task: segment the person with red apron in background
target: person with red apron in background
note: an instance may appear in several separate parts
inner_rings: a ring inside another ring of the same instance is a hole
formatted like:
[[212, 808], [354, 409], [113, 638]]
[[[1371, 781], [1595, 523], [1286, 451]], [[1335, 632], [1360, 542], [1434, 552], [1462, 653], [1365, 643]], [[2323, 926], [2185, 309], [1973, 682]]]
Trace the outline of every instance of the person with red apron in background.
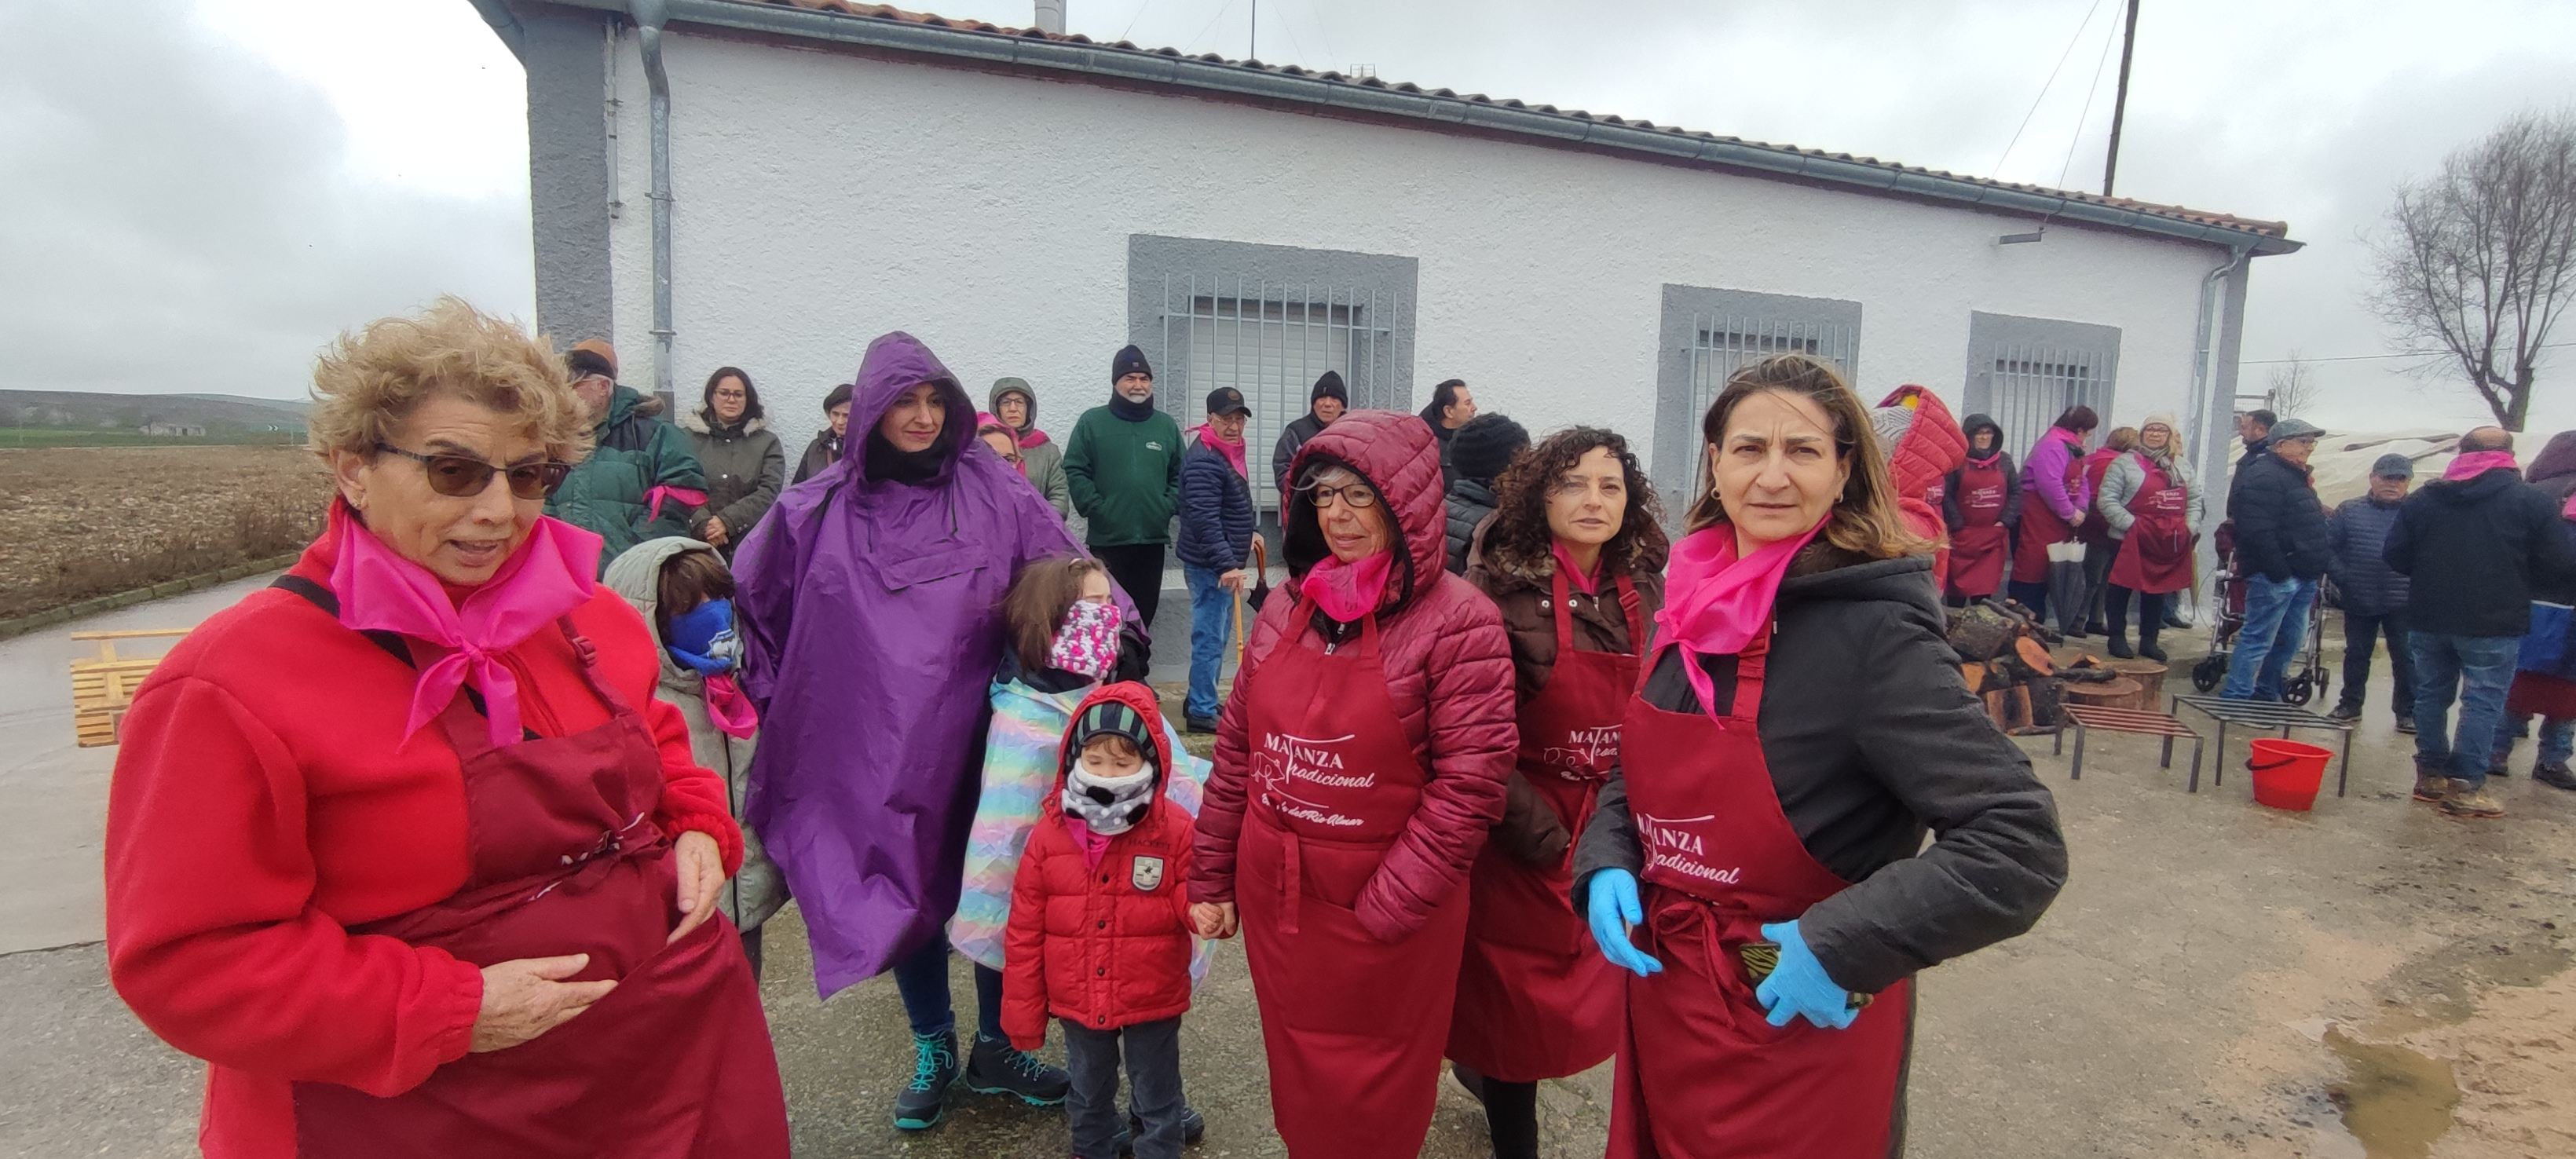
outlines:
[[1469, 916], [1467, 878], [1490, 828], [1502, 815], [1514, 744], [1511, 653], [1495, 607], [1444, 566], [1445, 524], [1438, 443], [1417, 416], [1357, 411], [1318, 433], [1297, 451], [1283, 534], [1294, 593], [1265, 602], [1219, 726], [1214, 770], [1199, 819], [1189, 897], [1202, 936], [1242, 934], [1262, 1023], [1275, 1125], [1290, 1155], [1306, 1159], [1410, 1159], [1420, 1152], [1431, 1122]]
[[1792, 353], [1759, 361], [1733, 375], [1703, 421], [1709, 480], [1674, 551], [1648, 675], [1625, 709], [1620, 760], [1576, 849], [1576, 896], [1603, 956], [1626, 970], [1627, 1026], [1618, 1045], [1608, 1155], [1613, 1159], [1870, 1159], [1900, 1155], [1915, 972], [2028, 930], [2062, 886], [2068, 860], [2051, 801], [2019, 749], [1995, 730], [1961, 683], [1929, 576], [1928, 547], [1904, 529], [1862, 405], [1827, 361]]
[[1538, 1081], [1578, 1074], [1611, 1057], [1622, 1017], [1622, 987], [1615, 968], [1598, 954], [1571, 904], [1571, 852], [1606, 775], [1618, 763], [1620, 727], [1652, 616], [1661, 606], [1661, 569], [1668, 549], [1653, 491], [1622, 436], [1602, 428], [1576, 427], [1553, 434], [1520, 456], [1498, 481], [1499, 503], [1466, 580], [1493, 600], [1511, 638], [1520, 745], [1506, 810], [1471, 875], [1469, 926], [1447, 1052], [1461, 1081], [1484, 1102], [1496, 1159], [1534, 1159], [1539, 1152], [1536, 1099]]
[[2104, 477], [2112, 465], [2136, 446], [2138, 430], [2126, 426], [2112, 428], [2104, 437], [2103, 445], [2082, 457], [2081, 466], [2085, 499], [2076, 537], [2087, 546], [2083, 564], [2085, 613], [2083, 618], [2084, 632], [2093, 635], [2108, 635], [2104, 611], [2107, 576], [2120, 546], [2098, 506]]
[[2035, 443], [2024, 466], [2021, 482], [2021, 500], [2008, 590], [2012, 598], [2035, 613], [2043, 613], [2068, 627], [2067, 634], [2081, 638], [2083, 623], [2072, 609], [2049, 609], [2051, 569], [2048, 547], [2077, 540], [2077, 529], [2091, 501], [2081, 473], [2086, 441], [2100, 420], [2088, 406], [2069, 407]]
[[1969, 443], [1964, 462], [1949, 475], [1942, 510], [1950, 534], [1951, 558], [1945, 594], [1952, 607], [1993, 596], [2002, 587], [2011, 551], [2011, 536], [2020, 516], [2020, 480], [2011, 456], [2002, 447], [2002, 429], [1990, 416], [1970, 415], [1963, 426]]
[[[2195, 577], [2196, 541], [2205, 510], [2205, 496], [2179, 451], [2179, 433], [2171, 413], [2150, 414], [2140, 428], [2135, 449], [2124, 455], [2107, 471], [2095, 505], [2117, 544], [2117, 555], [2107, 574], [2108, 649], [2115, 658], [2141, 656], [2161, 662], [2168, 657], [2158, 644], [2168, 594], [2189, 589]], [[2138, 606], [2139, 644], [2132, 650], [2127, 637], [2127, 609], [2133, 592]]]

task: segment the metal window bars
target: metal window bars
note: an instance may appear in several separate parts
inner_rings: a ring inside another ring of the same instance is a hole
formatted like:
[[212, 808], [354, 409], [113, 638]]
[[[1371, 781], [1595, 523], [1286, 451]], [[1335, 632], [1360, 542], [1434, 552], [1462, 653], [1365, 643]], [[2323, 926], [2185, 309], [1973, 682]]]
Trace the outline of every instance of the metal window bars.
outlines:
[[1856, 360], [1857, 329], [1853, 326], [1727, 313], [1693, 314], [1689, 352], [1693, 403], [1689, 420], [1696, 425], [1728, 381], [1741, 367], [1776, 354], [1805, 353], [1826, 358], [1848, 377]]
[[1382, 287], [1310, 282], [1277, 282], [1245, 276], [1187, 275], [1163, 277], [1162, 334], [1169, 381], [1158, 393], [1185, 428], [1200, 422], [1205, 393], [1224, 386], [1240, 390], [1253, 413], [1245, 434], [1255, 507], [1276, 514], [1281, 498], [1270, 472], [1270, 452], [1287, 424], [1307, 414], [1311, 385], [1328, 369], [1342, 374], [1354, 408], [1396, 406], [1395, 333], [1404, 302]]
[[2005, 449], [2022, 456], [2064, 411], [2079, 404], [2101, 408], [2107, 397], [2107, 385], [2102, 370], [2108, 358], [2099, 350], [2043, 345], [2002, 345], [1995, 348], [1989, 371], [1989, 414], [2002, 428]]

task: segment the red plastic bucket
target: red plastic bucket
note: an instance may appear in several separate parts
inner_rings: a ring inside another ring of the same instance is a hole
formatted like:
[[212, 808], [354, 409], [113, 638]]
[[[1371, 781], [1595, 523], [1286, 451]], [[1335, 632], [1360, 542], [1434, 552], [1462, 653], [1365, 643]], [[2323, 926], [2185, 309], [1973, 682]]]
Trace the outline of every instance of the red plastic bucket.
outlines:
[[2292, 740], [2260, 738], [2251, 741], [2248, 768], [2252, 775], [2254, 800], [2261, 805], [2292, 811], [2310, 811], [2320, 790], [2325, 769], [2332, 752], [2324, 747]]

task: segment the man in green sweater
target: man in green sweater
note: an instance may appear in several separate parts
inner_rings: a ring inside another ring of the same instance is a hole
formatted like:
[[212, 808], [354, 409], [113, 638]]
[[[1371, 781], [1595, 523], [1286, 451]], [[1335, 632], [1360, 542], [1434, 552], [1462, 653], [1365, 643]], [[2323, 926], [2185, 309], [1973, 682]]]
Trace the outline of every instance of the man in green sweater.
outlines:
[[1108, 404], [1085, 412], [1075, 425], [1065, 450], [1063, 469], [1074, 507], [1088, 522], [1088, 546], [1135, 606], [1148, 633], [1158, 606], [1170, 529], [1178, 501], [1183, 446], [1178, 423], [1154, 406], [1154, 375], [1140, 348], [1129, 344], [1112, 359], [1113, 394]]

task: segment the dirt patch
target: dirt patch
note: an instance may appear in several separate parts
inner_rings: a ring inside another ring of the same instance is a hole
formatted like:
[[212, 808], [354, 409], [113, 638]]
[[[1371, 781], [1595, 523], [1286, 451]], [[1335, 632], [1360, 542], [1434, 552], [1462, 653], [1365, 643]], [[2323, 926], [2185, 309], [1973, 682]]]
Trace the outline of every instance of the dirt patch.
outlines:
[[90, 598], [141, 588], [299, 550], [318, 532], [331, 488], [319, 460], [303, 448], [204, 447], [0, 449], [0, 581], [0, 620], [25, 615]]

